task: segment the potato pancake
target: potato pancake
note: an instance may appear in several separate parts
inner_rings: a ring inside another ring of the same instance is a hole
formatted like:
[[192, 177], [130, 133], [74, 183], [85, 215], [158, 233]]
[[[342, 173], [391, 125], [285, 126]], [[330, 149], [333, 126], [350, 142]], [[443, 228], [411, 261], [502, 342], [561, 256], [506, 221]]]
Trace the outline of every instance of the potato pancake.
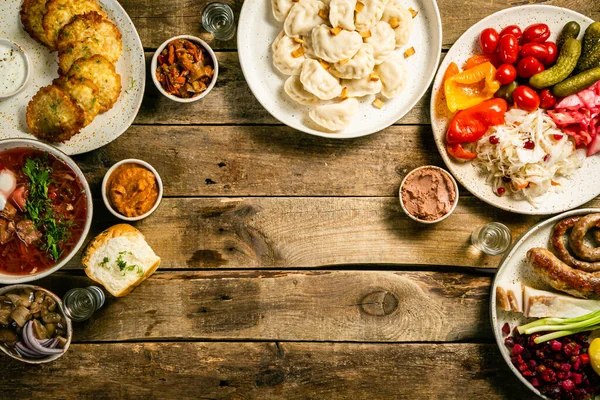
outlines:
[[26, 121], [29, 128], [36, 137], [53, 142], [65, 142], [80, 131], [84, 123], [84, 112], [68, 95], [55, 85], [52, 85], [41, 88], [38, 92], [32, 99], [27, 106]]
[[43, 18], [46, 12], [46, 0], [24, 0], [20, 12], [21, 21], [25, 31], [35, 40], [45, 46], [50, 48], [51, 47], [42, 24]]
[[94, 11], [105, 17], [107, 16], [95, 0], [49, 0], [46, 4], [47, 11], [43, 19], [43, 27], [50, 45], [53, 50], [55, 50], [60, 32], [64, 26], [71, 22], [75, 16]]
[[82, 79], [73, 78], [67, 79], [63, 77], [54, 80], [53, 84], [60, 88], [74, 100], [84, 113], [84, 127], [90, 124], [99, 113], [101, 109], [101, 107], [97, 97], [99, 90], [97, 85], [89, 79], [82, 78]]
[[105, 19], [99, 14], [95, 12], [90, 12], [83, 15], [79, 15], [70, 23], [63, 28], [58, 38], [57, 47], [59, 51], [59, 74], [65, 74], [77, 59], [84, 57], [89, 57], [96, 54], [102, 55], [109, 61], [113, 63], [117, 62], [122, 53], [122, 42], [121, 33], [117, 27], [111, 22]]
[[119, 97], [121, 89], [121, 79], [120, 75], [116, 73], [115, 66], [103, 56], [99, 55], [95, 55], [88, 58], [81, 58], [74, 62], [66, 75], [67, 78], [85, 79], [89, 79], [99, 88], [98, 97], [98, 101], [100, 105], [101, 112], [105, 112], [111, 109]]

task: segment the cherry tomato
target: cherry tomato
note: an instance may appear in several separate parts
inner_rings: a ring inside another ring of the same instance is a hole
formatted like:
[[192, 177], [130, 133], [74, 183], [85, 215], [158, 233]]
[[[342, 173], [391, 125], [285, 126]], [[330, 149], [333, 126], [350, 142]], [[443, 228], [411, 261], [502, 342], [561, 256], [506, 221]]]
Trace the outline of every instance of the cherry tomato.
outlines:
[[522, 35], [522, 32], [520, 28], [516, 25], [510, 25], [501, 30], [501, 31], [499, 35], [501, 37], [507, 34], [511, 34], [515, 36], [515, 38], [519, 41]]
[[481, 49], [484, 54], [491, 54], [495, 52], [498, 46], [499, 38], [499, 34], [495, 29], [491, 28], [485, 28], [481, 33], [479, 39], [479, 45]]
[[555, 106], [557, 102], [557, 98], [553, 95], [549, 89], [545, 89], [540, 92], [539, 98], [540, 96], [540, 107], [544, 109], [550, 109], [554, 107]]
[[527, 86], [521, 86], [517, 87], [513, 93], [513, 99], [516, 106], [521, 109], [530, 112], [535, 110], [539, 107], [540, 103], [540, 99], [536, 91]]
[[519, 54], [521, 58], [532, 57], [536, 58], [540, 62], [544, 63], [548, 56], [548, 50], [545, 44], [535, 43], [527, 43], [522, 46]]
[[544, 70], [543, 64], [536, 58], [532, 56], [527, 57], [523, 58], [518, 62], [517, 66], [518, 76], [522, 78], [529, 78], [534, 75]]
[[555, 64], [556, 61], [558, 56], [558, 50], [557, 46], [554, 42], [548, 41], [544, 43], [546, 47], [548, 55], [547, 56], [545, 60], [540, 60], [545, 64], [543, 65], [549, 66]]
[[511, 34], [506, 34], [500, 38], [499, 45], [499, 51], [500, 59], [505, 63], [509, 64], [513, 64], [517, 61], [519, 49], [518, 48], [518, 42], [515, 36]]
[[516, 79], [517, 75], [517, 71], [513, 65], [509, 64], [503, 64], [497, 68], [496, 74], [496, 78], [502, 85], [506, 85], [512, 82]]
[[543, 43], [547, 40], [550, 35], [550, 30], [548, 25], [542, 23], [538, 23], [528, 26], [523, 32], [522, 40], [524, 44], [525, 43], [535, 42], [536, 43]]

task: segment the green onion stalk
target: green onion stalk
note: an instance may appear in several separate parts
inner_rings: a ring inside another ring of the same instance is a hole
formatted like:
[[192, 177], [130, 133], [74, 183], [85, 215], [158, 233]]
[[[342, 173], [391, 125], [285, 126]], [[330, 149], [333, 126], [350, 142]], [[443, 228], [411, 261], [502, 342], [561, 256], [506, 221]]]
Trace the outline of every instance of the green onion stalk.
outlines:
[[600, 310], [585, 315], [573, 318], [543, 318], [517, 328], [519, 333], [530, 335], [539, 332], [549, 332], [534, 339], [535, 344], [539, 344], [554, 339], [578, 333], [600, 329]]

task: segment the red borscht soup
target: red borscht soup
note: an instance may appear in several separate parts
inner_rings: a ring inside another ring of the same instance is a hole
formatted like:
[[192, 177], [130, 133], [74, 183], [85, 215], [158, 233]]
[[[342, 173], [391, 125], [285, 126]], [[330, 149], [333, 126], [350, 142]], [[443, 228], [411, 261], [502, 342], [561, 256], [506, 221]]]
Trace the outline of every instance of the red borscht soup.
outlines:
[[87, 197], [82, 184], [73, 170], [63, 162], [52, 155], [42, 151], [26, 148], [18, 148], [0, 152], [0, 273], [24, 275], [38, 273], [55, 265], [70, 253], [80, 240], [86, 223], [87, 213]]

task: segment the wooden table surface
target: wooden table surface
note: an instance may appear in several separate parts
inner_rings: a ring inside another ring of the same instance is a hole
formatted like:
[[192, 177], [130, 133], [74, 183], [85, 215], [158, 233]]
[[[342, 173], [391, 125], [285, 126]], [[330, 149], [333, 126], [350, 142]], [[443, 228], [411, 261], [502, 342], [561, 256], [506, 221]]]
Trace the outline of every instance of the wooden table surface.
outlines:
[[[73, 346], [61, 360], [45, 366], [27, 366], [2, 356], [0, 363], [0, 392], [4, 398], [47, 398], [344, 399], [469, 399], [528, 398], [532, 397], [504, 364], [493, 338], [488, 313], [490, 285], [500, 258], [481, 255], [468, 245], [472, 228], [494, 220], [507, 224], [515, 237], [543, 218], [510, 214], [488, 206], [463, 190], [456, 212], [442, 223], [424, 228], [403, 215], [397, 197], [399, 183], [409, 170], [425, 164], [442, 165], [429, 125], [429, 93], [397, 124], [372, 136], [343, 141], [313, 137], [281, 125], [262, 108], [247, 87], [239, 64], [235, 39], [225, 42], [216, 41], [200, 27], [201, 12], [209, 0], [121, 0], [140, 33], [148, 63], [156, 47], [173, 35], [188, 34], [200, 36], [214, 47], [221, 67], [217, 86], [206, 99], [186, 106], [162, 98], [148, 76], [144, 101], [135, 123], [121, 138], [98, 150], [76, 157], [98, 198], [101, 178], [112, 164], [124, 158], [142, 158], [156, 167], [163, 179], [166, 195], [158, 211], [137, 225], [163, 260], [160, 270], [125, 298], [112, 299], [87, 322], [75, 324]], [[516, 0], [438, 0], [443, 23], [443, 53], [468, 28], [483, 17], [505, 8], [529, 3]], [[68, 289], [91, 284], [81, 269], [79, 255], [64, 269], [39, 283], [63, 295]], [[600, 20], [600, 3], [590, 0], [537, 1], [567, 7]], [[117, 222], [96, 199], [92, 236]], [[229, 1], [238, 17], [243, 0]], [[587, 205], [600, 207], [600, 198]]]

